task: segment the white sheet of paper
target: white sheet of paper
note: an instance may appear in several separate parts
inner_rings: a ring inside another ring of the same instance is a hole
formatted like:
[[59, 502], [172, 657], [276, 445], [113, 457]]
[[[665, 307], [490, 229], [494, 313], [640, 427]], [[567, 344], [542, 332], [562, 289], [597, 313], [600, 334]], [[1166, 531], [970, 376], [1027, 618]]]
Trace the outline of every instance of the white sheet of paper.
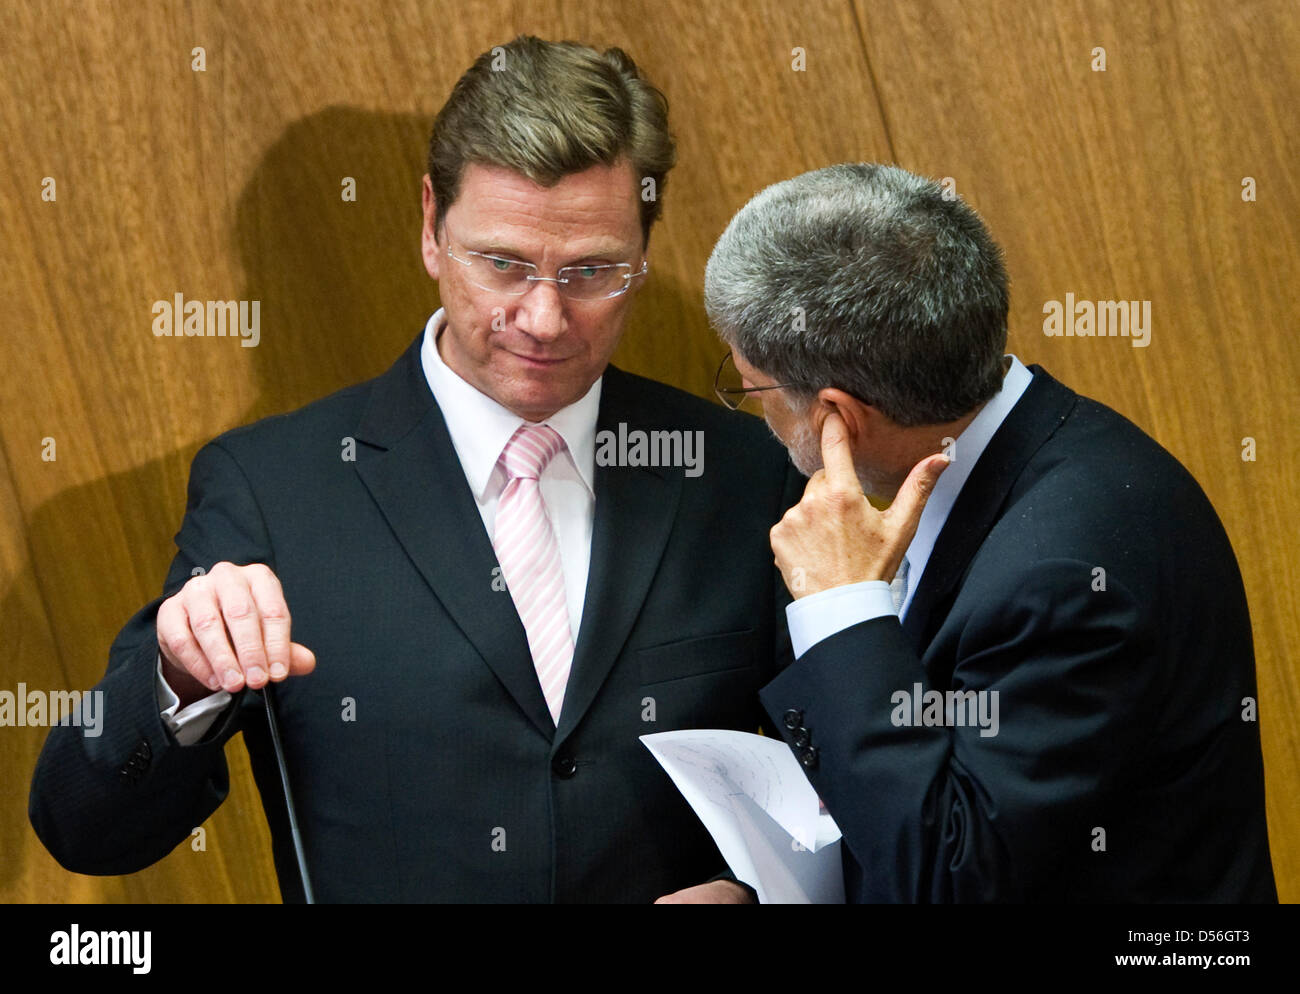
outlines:
[[844, 903], [844, 895], [839, 844], [841, 835], [831, 816], [820, 811], [819, 799], [785, 742], [736, 730], [676, 730], [640, 736], [707, 828], [735, 876], [756, 889], [761, 903]]

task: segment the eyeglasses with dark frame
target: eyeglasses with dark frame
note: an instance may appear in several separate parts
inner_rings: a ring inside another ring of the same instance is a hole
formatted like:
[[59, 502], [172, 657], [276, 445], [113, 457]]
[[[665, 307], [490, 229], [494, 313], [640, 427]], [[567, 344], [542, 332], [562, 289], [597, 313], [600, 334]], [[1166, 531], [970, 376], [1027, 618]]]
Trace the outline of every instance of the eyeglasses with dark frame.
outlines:
[[729, 350], [723, 357], [715, 373], [714, 386], [715, 393], [724, 405], [731, 410], [738, 410], [750, 394], [769, 390], [780, 389], [797, 386], [793, 383], [788, 383], [754, 387], [725, 386], [721, 383], [729, 367], [734, 376], [743, 382], [743, 376], [735, 366], [733, 353]]
[[555, 278], [538, 276], [539, 267], [533, 263], [468, 249], [461, 250], [470, 258], [461, 258], [451, 250], [452, 235], [448, 229], [447, 256], [469, 269], [467, 277], [472, 284], [490, 292], [513, 296], [522, 296], [537, 282], [553, 282], [563, 296], [571, 300], [589, 301], [609, 299], [625, 294], [631, 285], [631, 280], [648, 273], [648, 261], [643, 260], [640, 269], [634, 272], [630, 263], [600, 263], [560, 267]]

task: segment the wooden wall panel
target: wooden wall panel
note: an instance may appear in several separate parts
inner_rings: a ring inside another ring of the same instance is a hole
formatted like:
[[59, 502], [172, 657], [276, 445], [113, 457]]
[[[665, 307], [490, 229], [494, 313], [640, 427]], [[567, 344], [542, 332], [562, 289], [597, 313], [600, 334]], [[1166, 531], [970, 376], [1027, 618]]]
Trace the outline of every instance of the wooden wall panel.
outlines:
[[[1300, 424], [1300, 342], [1295, 333], [1295, 293], [1300, 281], [1300, 184], [1293, 168], [1300, 142], [1290, 120], [1300, 93], [1300, 17], [1294, 4], [1069, 2], [977, 4], [940, 0], [904, 4], [858, 0], [865, 45], [899, 165], [927, 175], [949, 178], [982, 214], [1006, 250], [1013, 288], [1009, 346], [1026, 362], [1038, 362], [1068, 385], [1126, 414], [1181, 460], [1204, 487], [1229, 532], [1242, 570], [1253, 620], [1272, 850], [1281, 898], [1300, 901], [1300, 739], [1300, 681], [1293, 648], [1300, 642], [1300, 569], [1294, 521], [1300, 516], [1300, 492], [1288, 467], [1291, 440]], [[1043, 333], [1043, 305], [1071, 291], [1078, 299], [1151, 301], [1151, 344], [1136, 349], [1127, 338], [1050, 338]], [[1242, 438], [1255, 438], [1257, 460], [1242, 461]], [[1257, 200], [1242, 201], [1242, 178], [1256, 180]], [[1092, 70], [1096, 47], [1105, 48], [1105, 71]]]
[[[1300, 503], [1280, 472], [1287, 429], [1297, 423], [1297, 354], [1283, 305], [1297, 274], [1294, 217], [1299, 204], [1283, 122], [1296, 97], [1297, 18], [1282, 1], [1221, 12], [1207, 3], [1130, 12], [1126, 6], [924, 3], [637, 0], [616, 4], [321, 0], [309, 3], [60, 0], [0, 8], [0, 122], [7, 152], [0, 160], [0, 286], [13, 330], [0, 348], [0, 687], [87, 688], [101, 676], [109, 642], [129, 615], [158, 591], [182, 512], [189, 459], [203, 442], [229, 427], [296, 406], [385, 369], [415, 334], [438, 299], [419, 259], [419, 189], [431, 116], [474, 55], [521, 32], [623, 46], [668, 95], [680, 156], [651, 245], [651, 270], [615, 361], [706, 396], [720, 347], [707, 328], [700, 297], [706, 256], [731, 214], [764, 185], [837, 160], [891, 160], [934, 176], [952, 175], [1007, 247], [1014, 285], [1013, 348], [1137, 420], [1188, 464], [1219, 507], [1241, 558], [1256, 623], [1275, 860], [1284, 897], [1300, 898], [1297, 735], [1283, 724], [1300, 694], [1284, 650], [1297, 640], [1294, 543], [1285, 540]], [[0, 729], [0, 844], [18, 856], [0, 875], [0, 901], [277, 901], [266, 827], [241, 742], [229, 744], [233, 792], [206, 826], [207, 852], [184, 848], [132, 877], [86, 878], [61, 871], [27, 826], [25, 794], [44, 729]], [[1149, 350], [1035, 334], [1042, 300], [1067, 292], [1152, 298], [1156, 325]], [[191, 298], [260, 299], [262, 344], [247, 350], [231, 339], [169, 340], [152, 336], [150, 305], [179, 291]], [[1240, 204], [1240, 176], [1258, 177], [1259, 202]], [[1256, 436], [1260, 461], [1241, 464], [1238, 440]], [[1093, 45], [1108, 47], [1107, 73], [1087, 70]], [[358, 202], [340, 201], [341, 177], [357, 178]], [[56, 178], [58, 201], [40, 200], [44, 176]], [[56, 438], [57, 460], [41, 460], [43, 438]], [[190, 69], [195, 46], [206, 49], [206, 72]], [[793, 48], [803, 48], [807, 71], [791, 71]]]

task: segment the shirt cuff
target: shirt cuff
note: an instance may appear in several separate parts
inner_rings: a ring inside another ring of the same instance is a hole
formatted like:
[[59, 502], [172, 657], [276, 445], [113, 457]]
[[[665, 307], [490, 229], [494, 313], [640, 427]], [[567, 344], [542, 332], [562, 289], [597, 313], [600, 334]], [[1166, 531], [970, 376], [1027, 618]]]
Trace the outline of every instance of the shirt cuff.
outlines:
[[157, 701], [161, 717], [180, 745], [186, 746], [195, 744], [208, 732], [218, 715], [232, 699], [230, 693], [223, 690], [217, 691], [181, 709], [180, 700], [168, 684], [163, 674], [160, 652], [157, 657], [156, 672]]
[[786, 607], [788, 626], [795, 659], [801, 657], [806, 651], [819, 642], [851, 626], [883, 616], [898, 616], [894, 607], [889, 583], [882, 580], [855, 583], [832, 588], [794, 600]]

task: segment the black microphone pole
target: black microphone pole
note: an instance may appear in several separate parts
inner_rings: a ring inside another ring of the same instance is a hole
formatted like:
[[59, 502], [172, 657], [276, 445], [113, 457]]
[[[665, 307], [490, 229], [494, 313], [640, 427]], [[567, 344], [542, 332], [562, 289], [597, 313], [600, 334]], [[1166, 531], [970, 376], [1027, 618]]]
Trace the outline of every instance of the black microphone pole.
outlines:
[[305, 854], [294, 803], [290, 787], [288, 772], [274, 709], [274, 699], [273, 684], [268, 682], [263, 689], [263, 694], [268, 724], [278, 766], [286, 803], [290, 830], [306, 903], [314, 904], [314, 896], [306, 863]]

